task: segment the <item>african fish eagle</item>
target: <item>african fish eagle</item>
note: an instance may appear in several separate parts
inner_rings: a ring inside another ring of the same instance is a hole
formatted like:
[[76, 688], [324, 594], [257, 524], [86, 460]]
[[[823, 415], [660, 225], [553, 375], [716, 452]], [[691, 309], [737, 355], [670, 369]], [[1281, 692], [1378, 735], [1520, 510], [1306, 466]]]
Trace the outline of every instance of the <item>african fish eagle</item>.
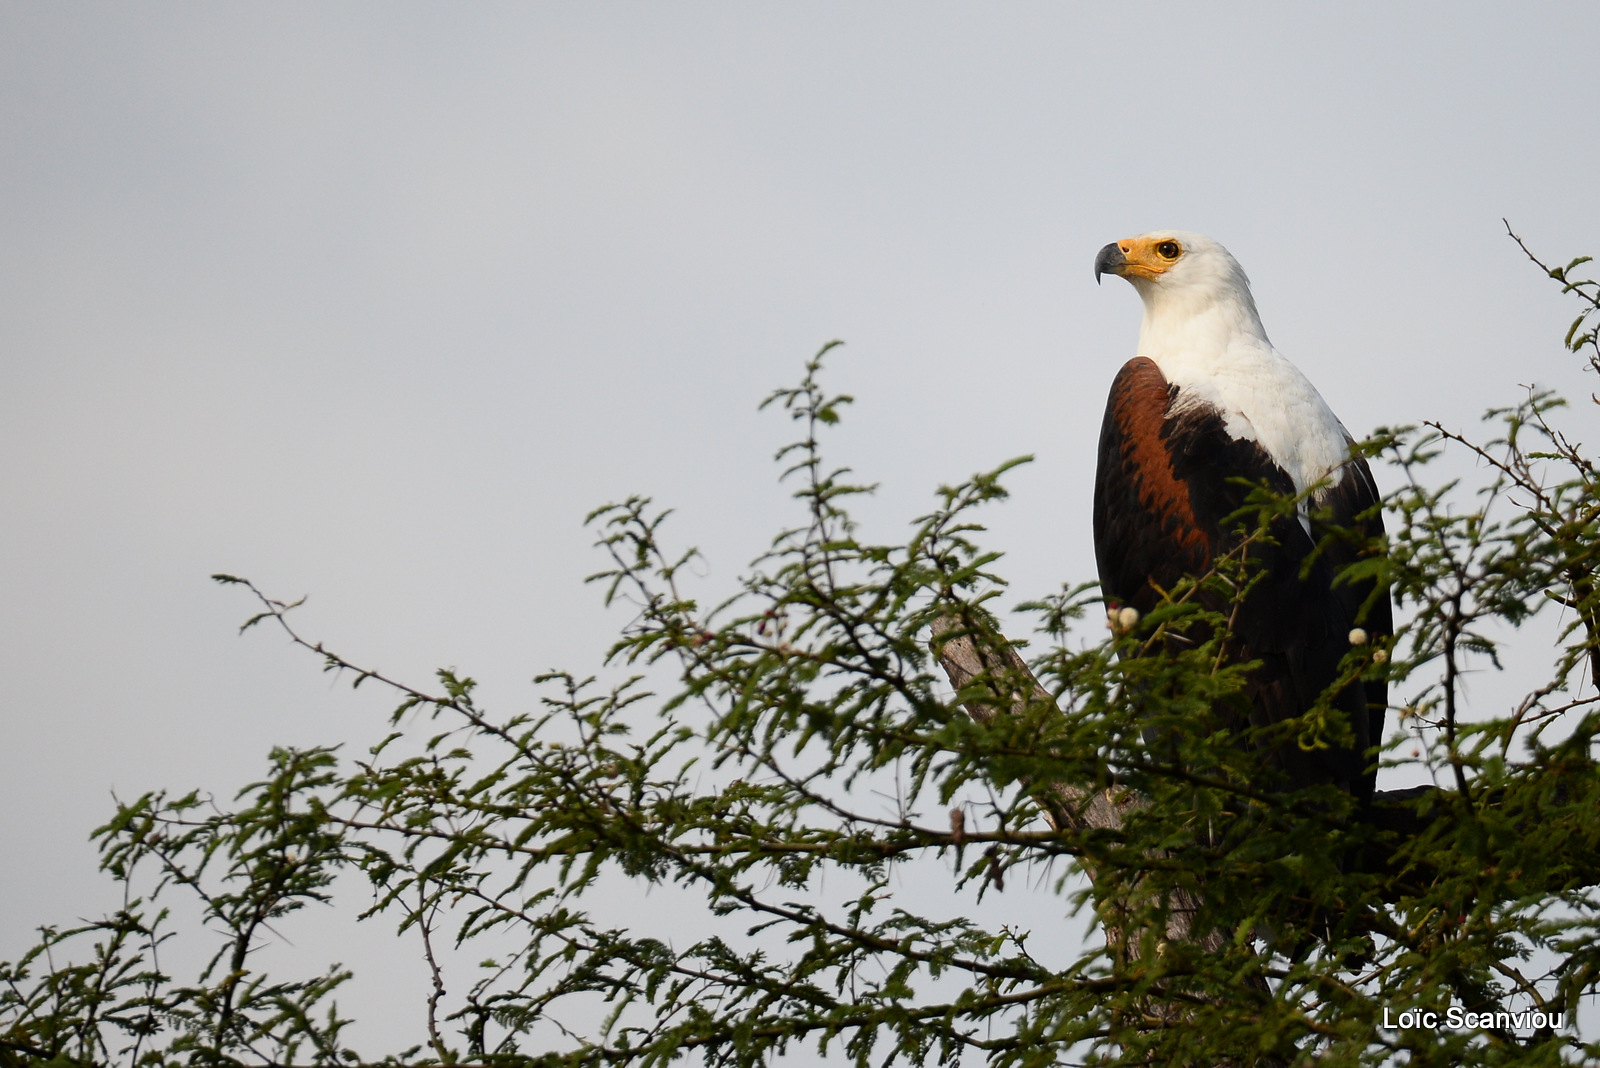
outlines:
[[[1334, 583], [1337, 571], [1365, 551], [1341, 538], [1312, 553], [1327, 522], [1373, 539], [1382, 533], [1377, 490], [1366, 461], [1351, 452], [1352, 439], [1309, 380], [1268, 342], [1243, 269], [1225, 248], [1200, 234], [1161, 230], [1105, 245], [1095, 260], [1095, 275], [1120, 275], [1135, 287], [1145, 305], [1137, 355], [1123, 366], [1112, 384], [1101, 433], [1092, 513], [1099, 580], [1109, 602], [1149, 613], [1183, 577], [1202, 574], [1238, 540], [1227, 522], [1259, 484], [1287, 497], [1315, 487], [1296, 515], [1274, 523], [1269, 544], [1250, 547], [1262, 576], [1242, 602], [1233, 630], [1235, 662], [1261, 661], [1245, 682], [1253, 723], [1264, 725], [1302, 714], [1336, 681], [1340, 659], [1364, 634], [1383, 638], [1393, 633], [1388, 589], [1375, 594], [1373, 583]], [[1356, 680], [1336, 695], [1333, 704], [1346, 712], [1355, 740], [1351, 747], [1304, 750], [1289, 744], [1273, 757], [1293, 784], [1333, 783], [1365, 800], [1373, 794], [1375, 758], [1367, 751], [1381, 741], [1387, 698], [1386, 683]]]

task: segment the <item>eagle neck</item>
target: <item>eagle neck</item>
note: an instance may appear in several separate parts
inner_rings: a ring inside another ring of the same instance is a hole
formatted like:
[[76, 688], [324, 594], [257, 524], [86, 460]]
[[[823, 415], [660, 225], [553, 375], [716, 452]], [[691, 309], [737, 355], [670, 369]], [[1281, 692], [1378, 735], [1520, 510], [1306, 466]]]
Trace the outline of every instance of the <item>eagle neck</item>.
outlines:
[[1260, 347], [1270, 351], [1271, 345], [1248, 290], [1228, 293], [1225, 298], [1206, 298], [1182, 291], [1168, 292], [1150, 286], [1141, 290], [1144, 306], [1139, 345], [1139, 352], [1157, 360], [1166, 355], [1206, 358], [1220, 358], [1243, 343], [1246, 348]]
[[1211, 299], [1188, 299], [1182, 290], [1169, 293], [1142, 291], [1146, 310], [1141, 328], [1139, 354], [1153, 359], [1170, 385], [1176, 387], [1175, 409], [1199, 403], [1214, 409], [1232, 438], [1257, 442], [1271, 460], [1288, 475], [1300, 492], [1338, 468], [1348, 457], [1348, 435], [1316, 389], [1292, 363], [1275, 350], [1268, 339], [1248, 290], [1240, 288]]

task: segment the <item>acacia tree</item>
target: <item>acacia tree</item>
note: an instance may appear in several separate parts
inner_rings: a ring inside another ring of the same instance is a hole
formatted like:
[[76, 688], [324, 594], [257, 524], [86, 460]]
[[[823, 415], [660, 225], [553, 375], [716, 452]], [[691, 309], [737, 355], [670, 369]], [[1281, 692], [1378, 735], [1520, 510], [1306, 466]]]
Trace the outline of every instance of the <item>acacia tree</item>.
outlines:
[[[850, 399], [822, 389], [820, 353], [799, 385], [767, 401], [798, 419], [802, 437], [779, 454], [803, 511], [724, 604], [703, 605], [689, 586], [692, 553], [669, 548], [661, 511], [639, 497], [591, 515], [611, 565], [595, 580], [635, 614], [609, 656], [614, 685], [567, 673], [542, 676], [540, 713], [503, 715], [477, 704], [471, 678], [446, 670], [427, 688], [364, 669], [295, 631], [293, 608], [228, 575], [259, 607], [244, 627], [275, 626], [355, 684], [388, 687], [398, 698], [387, 735], [358, 760], [330, 748], [273, 751], [266, 774], [230, 802], [155, 791], [125, 805], [97, 833], [105, 871], [125, 887], [125, 907], [93, 924], [43, 929], [36, 948], [0, 969], [0, 1064], [660, 1064], [677, 1057], [741, 1066], [815, 1052], [863, 1066], [934, 1061], [997, 1064], [1562, 1064], [1600, 1056], [1572, 1027], [1574, 1013], [1600, 982], [1600, 780], [1594, 758], [1600, 661], [1600, 470], [1560, 429], [1561, 400], [1541, 391], [1489, 416], [1494, 436], [1482, 443], [1437, 424], [1380, 432], [1363, 448], [1391, 463], [1388, 554], [1357, 566], [1389, 582], [1408, 622], [1390, 644], [1355, 643], [1346, 670], [1386, 674], [1402, 704], [1385, 763], [1426, 767], [1439, 786], [1381, 795], [1368, 810], [1334, 788], [1285, 782], [1274, 770], [1274, 748], [1336, 744], [1348, 728], [1330, 705], [1269, 729], [1238, 727], [1246, 665], [1228, 660], [1227, 611], [1252, 583], [1249, 546], [1298, 503], [1259, 495], [1241, 520], [1240, 548], [1146, 617], [1100, 631], [1094, 586], [1074, 586], [1030, 605], [1040, 628], [1031, 660], [998, 629], [998, 554], [981, 547], [978, 510], [1003, 497], [1003, 467], [946, 490], [901, 545], [861, 540], [848, 509], [864, 488], [824, 461], [820, 437]], [[412, 934], [430, 978], [425, 1045], [379, 1053], [352, 1050], [334, 1000], [350, 973], [266, 974], [251, 955], [309, 905], [335, 900], [339, 875], [364, 877], [374, 893], [361, 918]], [[1562, 645], [1549, 673], [1514, 707], [1471, 720], [1461, 713], [1461, 671], [1497, 653], [1494, 625], [1559, 611]], [[1029, 879], [1099, 924], [1105, 936], [1080, 951], [1044, 950], [1017, 925], [980, 926], [969, 904]], [[704, 906], [706, 935], [687, 943], [643, 918], [623, 927], [602, 920], [606, 898], [622, 881], [673, 887]], [[1583, 305], [1565, 343], [1600, 374], [1600, 286], [1572, 275], [1582, 261], [1544, 271]], [[1475, 495], [1427, 483], [1428, 461], [1450, 448], [1469, 449], [1493, 476]], [[213, 947], [195, 975], [167, 974], [160, 947], [177, 936]], [[902, 873], [949, 883], [944, 911], [908, 907]], [[1453, 1010], [1464, 1027], [1393, 1026], [1404, 1010]], [[169, 904], [198, 906], [203, 925], [170, 931]]]

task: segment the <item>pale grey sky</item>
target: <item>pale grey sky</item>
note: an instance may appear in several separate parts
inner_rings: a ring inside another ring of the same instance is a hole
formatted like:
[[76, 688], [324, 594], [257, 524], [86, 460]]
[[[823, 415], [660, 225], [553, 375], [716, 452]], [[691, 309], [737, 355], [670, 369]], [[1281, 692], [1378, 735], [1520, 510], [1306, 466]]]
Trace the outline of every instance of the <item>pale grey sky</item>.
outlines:
[[232, 791], [260, 772], [269, 745], [372, 739], [381, 700], [338, 690], [273, 634], [233, 635], [251, 605], [206, 577], [229, 570], [284, 596], [311, 595], [300, 621], [310, 635], [389, 672], [423, 680], [439, 664], [470, 671], [499, 708], [531, 703], [530, 676], [554, 665], [589, 672], [621, 622], [580, 579], [602, 564], [579, 520], [595, 505], [641, 491], [679, 509], [673, 532], [708, 553], [707, 589], [724, 590], [787, 518], [769, 457], [791, 428], [755, 405], [829, 338], [843, 338], [827, 381], [859, 398], [832, 451], [883, 488], [869, 515], [887, 538], [929, 503], [935, 485], [1031, 452], [992, 528], [1020, 598], [1093, 576], [1087, 514], [1100, 409], [1112, 374], [1134, 350], [1139, 302], [1121, 281], [1095, 288], [1090, 263], [1101, 244], [1158, 226], [1201, 230], [1228, 245], [1250, 273], [1269, 334], [1317, 383], [1351, 431], [1436, 417], [1462, 425], [1535, 380], [1583, 397], [1590, 387], [1559, 354], [1569, 309], [1502, 234], [1502, 215], [1551, 260], [1600, 250], [1600, 90], [1592, 5], [727, 4], [102, 6], [8, 2], [0, 7], [0, 766], [0, 958], [16, 954], [32, 927], [113, 907], [85, 836], [124, 797], [158, 786]]

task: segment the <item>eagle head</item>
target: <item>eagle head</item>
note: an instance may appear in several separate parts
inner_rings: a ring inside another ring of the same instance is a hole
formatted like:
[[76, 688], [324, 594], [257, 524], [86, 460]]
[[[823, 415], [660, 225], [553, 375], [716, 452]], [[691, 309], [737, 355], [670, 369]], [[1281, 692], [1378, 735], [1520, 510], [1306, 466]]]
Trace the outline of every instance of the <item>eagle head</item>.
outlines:
[[1143, 294], [1156, 285], [1166, 290], [1200, 286], [1249, 287], [1249, 282], [1242, 268], [1223, 246], [1201, 234], [1162, 229], [1108, 244], [1099, 251], [1094, 263], [1096, 282], [1104, 274], [1114, 274], [1126, 278]]
[[[1146, 308], [1145, 330], [1161, 334], [1177, 329], [1187, 334], [1214, 332], [1205, 321], [1220, 317], [1226, 333], [1239, 332], [1265, 340], [1246, 274], [1226, 248], [1202, 234], [1161, 229], [1105, 245], [1098, 253], [1094, 263], [1096, 280], [1108, 273], [1126, 278], [1138, 292]], [[1213, 343], [1223, 344], [1226, 339], [1219, 335]]]

